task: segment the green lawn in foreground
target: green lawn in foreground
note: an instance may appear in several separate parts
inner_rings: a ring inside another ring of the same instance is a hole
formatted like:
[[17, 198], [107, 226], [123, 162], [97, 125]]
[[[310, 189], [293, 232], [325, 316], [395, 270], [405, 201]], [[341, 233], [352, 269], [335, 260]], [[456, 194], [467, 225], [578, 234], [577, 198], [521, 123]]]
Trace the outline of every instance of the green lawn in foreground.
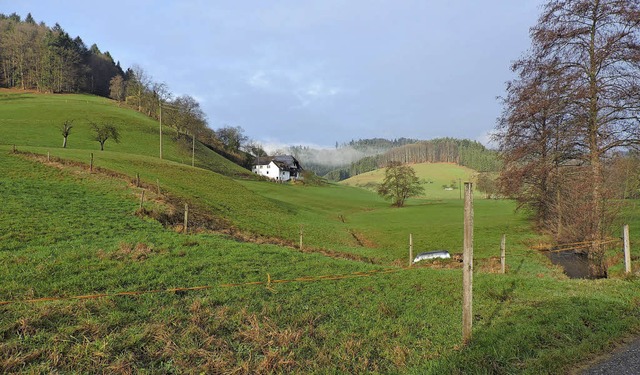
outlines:
[[[422, 268], [353, 279], [224, 288], [220, 283], [264, 281], [268, 274], [274, 279], [349, 273], [377, 268], [364, 263], [339, 260], [269, 245], [251, 245], [208, 234], [184, 235], [165, 230], [158, 223], [133, 216], [138, 202], [127, 183], [74, 169], [59, 170], [0, 151], [0, 194], [3, 198], [3, 209], [0, 213], [0, 300], [11, 300], [47, 296], [64, 296], [158, 288], [212, 285], [210, 290], [99, 299], [0, 305], [0, 371], [8, 373], [96, 373], [100, 372], [199, 373], [410, 373], [419, 374], [468, 373], [564, 373], [595, 351], [607, 350], [615, 337], [640, 327], [640, 282], [636, 279], [621, 280], [577, 281], [529, 272], [515, 263], [508, 275], [489, 274], [477, 267], [474, 279], [474, 339], [469, 347], [460, 348], [461, 271]], [[441, 217], [443, 231], [450, 231], [448, 214]], [[521, 262], [538, 264], [523, 253]], [[511, 236], [521, 238], [528, 233], [512, 232]], [[345, 189], [351, 198], [363, 197]], [[318, 201], [321, 194], [310, 192]]]

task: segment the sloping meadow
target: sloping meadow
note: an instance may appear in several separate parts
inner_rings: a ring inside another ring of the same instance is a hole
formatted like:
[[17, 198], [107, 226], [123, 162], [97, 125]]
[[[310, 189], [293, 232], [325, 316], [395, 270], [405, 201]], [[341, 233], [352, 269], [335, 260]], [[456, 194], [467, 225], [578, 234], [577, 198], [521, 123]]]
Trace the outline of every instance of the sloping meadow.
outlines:
[[[0, 193], [2, 197], [0, 256], [0, 300], [11, 302], [0, 306], [0, 370], [9, 373], [30, 372], [127, 373], [144, 371], [158, 373], [521, 373], [559, 373], [612, 344], [611, 338], [638, 329], [640, 296], [637, 279], [586, 281], [566, 280], [521, 249], [507, 276], [478, 268], [475, 278], [474, 339], [468, 347], [461, 346], [461, 273], [458, 269], [401, 268], [333, 258], [288, 247], [240, 242], [228, 236], [206, 231], [185, 235], [139, 213], [139, 189], [125, 179], [71, 165], [45, 165], [26, 155], [11, 155], [7, 146], [0, 150]], [[269, 183], [253, 201], [231, 180], [220, 178], [212, 188], [234, 190], [245, 205], [261, 204], [281, 214], [309, 211], [299, 215], [320, 218], [321, 193], [310, 192], [308, 205], [303, 210], [294, 201], [284, 205], [270, 189], [278, 187]], [[178, 197], [207, 200], [198, 186], [198, 173], [182, 166], [179, 175], [168, 162], [162, 169], [170, 175], [193, 181], [192, 188], [162, 185]], [[115, 156], [108, 166], [131, 172], [145, 162], [131, 157], [128, 163]], [[347, 223], [365, 200], [356, 194], [343, 212]], [[151, 196], [149, 209], [166, 205], [162, 198]], [[243, 210], [235, 200], [224, 201], [230, 212]], [[373, 231], [372, 222], [389, 219], [382, 216], [360, 225]], [[103, 298], [69, 299], [94, 294], [112, 295]], [[60, 298], [52, 301], [19, 302], [44, 297]], [[510, 234], [526, 237], [523, 227]], [[385, 204], [373, 199], [370, 210]], [[286, 195], [304, 195], [306, 187]], [[201, 290], [180, 290], [196, 286], [209, 287]], [[122, 292], [140, 292], [132, 295], [113, 295]]]

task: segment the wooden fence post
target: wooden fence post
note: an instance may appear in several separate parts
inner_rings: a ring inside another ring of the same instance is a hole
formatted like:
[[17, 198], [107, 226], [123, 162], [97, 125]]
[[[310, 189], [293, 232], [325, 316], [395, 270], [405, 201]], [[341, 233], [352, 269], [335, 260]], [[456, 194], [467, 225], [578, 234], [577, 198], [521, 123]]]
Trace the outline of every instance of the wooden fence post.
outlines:
[[91, 153], [90, 160], [90, 172], [94, 171], [93, 170], [94, 156], [94, 155], [95, 154]]
[[506, 234], [502, 234], [501, 245], [501, 273], [505, 275], [506, 269]]
[[140, 187], [140, 177], [139, 173], [136, 173], [136, 187]]
[[303, 226], [301, 223], [299, 231], [299, 249], [302, 250], [303, 248]]
[[413, 263], [413, 241], [412, 234], [410, 234], [409, 237], [409, 267], [411, 267]]
[[626, 224], [623, 227], [623, 235], [624, 251], [625, 269], [625, 273], [631, 273], [631, 260], [630, 247], [629, 230], [629, 226], [630, 225]]
[[473, 271], [473, 205], [472, 182], [465, 182], [464, 219], [463, 259], [463, 344], [467, 344], [471, 340], [472, 334], [472, 293]]
[[184, 221], [184, 233], [187, 234], [188, 232], [188, 204], [185, 203]]
[[47, 155], [47, 162], [50, 162], [50, 153], [48, 150]]
[[143, 208], [144, 198], [145, 194], [145, 190], [143, 189], [142, 188], [141, 195], [140, 206], [140, 210], [144, 209]]
[[157, 179], [157, 187], [158, 195], [162, 194], [161, 193], [159, 179]]

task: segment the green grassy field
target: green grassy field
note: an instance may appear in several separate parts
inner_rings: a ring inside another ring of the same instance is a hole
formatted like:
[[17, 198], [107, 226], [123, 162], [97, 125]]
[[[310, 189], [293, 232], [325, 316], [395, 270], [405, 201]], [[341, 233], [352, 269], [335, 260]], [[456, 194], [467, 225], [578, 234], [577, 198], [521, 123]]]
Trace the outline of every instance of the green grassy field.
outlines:
[[[422, 182], [424, 189], [423, 197], [430, 199], [461, 199], [460, 187], [463, 183], [468, 181], [475, 182], [477, 173], [473, 170], [465, 167], [450, 163], [421, 163], [410, 165], [415, 171], [417, 176]], [[374, 191], [376, 190], [376, 186], [384, 180], [385, 169], [383, 168], [354, 176], [346, 180], [340, 181], [340, 184], [359, 187]], [[480, 194], [476, 192], [476, 196], [480, 198]]]
[[[139, 149], [96, 151], [97, 142], [65, 150], [49, 145], [46, 139], [28, 141], [20, 126], [8, 126], [14, 140], [8, 142], [3, 121], [0, 154], [0, 194], [3, 200], [0, 221], [0, 303], [0, 329], [0, 371], [8, 373], [299, 373], [342, 374], [365, 373], [451, 374], [566, 373], [598, 353], [610, 350], [621, 337], [640, 332], [640, 280], [614, 271], [612, 280], [570, 280], [530, 246], [543, 239], [533, 233], [527, 218], [508, 201], [475, 199], [474, 337], [469, 346], [461, 345], [461, 268], [456, 261], [437, 261], [408, 268], [408, 234], [413, 233], [416, 252], [443, 248], [458, 254], [462, 245], [462, 201], [430, 197], [409, 200], [406, 208], [393, 208], [375, 194], [364, 189], [339, 185], [316, 186], [286, 185], [226, 177], [208, 169], [188, 167], [178, 160], [158, 160], [149, 144], [140, 144]], [[165, 226], [150, 217], [162, 213], [169, 215], [186, 203], [201, 220], [188, 235], [177, 233], [178, 226]], [[632, 251], [636, 260], [640, 217], [633, 201], [623, 219], [632, 225]], [[507, 275], [497, 274], [500, 236], [507, 233]], [[64, 297], [149, 290], [162, 292], [78, 300]], [[140, 190], [131, 183], [139, 172], [146, 190], [145, 215], [138, 214]], [[0, 105], [0, 119], [13, 112], [12, 124], [16, 124], [23, 112]], [[19, 150], [52, 155], [55, 160], [10, 152], [14, 142]], [[306, 252], [295, 249], [301, 224]], [[97, 171], [88, 172], [88, 153], [94, 152]], [[168, 288], [208, 286], [205, 290], [164, 291]], [[27, 303], [23, 300], [53, 296], [62, 300]], [[27, 100], [63, 100], [64, 96], [42, 95]], [[370, 276], [355, 273], [379, 270], [394, 271]], [[349, 278], [316, 279], [324, 275], [345, 275]], [[59, 163], [57, 157], [79, 164]], [[155, 193], [158, 180], [163, 194]], [[29, 133], [29, 120], [21, 126]], [[254, 243], [271, 241], [281, 245]]]

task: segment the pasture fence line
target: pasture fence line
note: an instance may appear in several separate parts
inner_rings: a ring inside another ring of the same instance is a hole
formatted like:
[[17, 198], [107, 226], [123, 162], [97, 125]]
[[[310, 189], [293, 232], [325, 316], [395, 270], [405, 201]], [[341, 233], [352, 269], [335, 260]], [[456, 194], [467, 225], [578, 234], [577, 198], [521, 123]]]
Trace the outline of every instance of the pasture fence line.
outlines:
[[600, 241], [585, 241], [572, 243], [568, 243], [554, 246], [552, 245], [544, 246], [540, 245], [536, 246], [532, 246], [532, 249], [551, 253], [552, 252], [560, 252], [567, 251], [588, 249], [594, 246], [600, 246], [615, 243], [622, 241], [623, 239], [615, 238], [613, 239], [608, 239]]
[[153, 289], [137, 291], [127, 291], [111, 293], [102, 293], [71, 296], [47, 297], [17, 300], [0, 301], [0, 306], [20, 304], [26, 304], [55, 301], [86, 300], [125, 296], [137, 296], [146, 294], [173, 293], [212, 289], [217, 287], [224, 288], [265, 285], [269, 290], [275, 284], [279, 284], [301, 282], [314, 282], [349, 279], [364, 277], [371, 277], [376, 275], [394, 273], [409, 269], [400, 267], [365, 271], [359, 271], [347, 274], [340, 274], [316, 276], [305, 276], [289, 279], [272, 279], [269, 273], [267, 273], [267, 280], [237, 283], [223, 283], [215, 285], [206, 285], [191, 287], [186, 287], [159, 289]]

